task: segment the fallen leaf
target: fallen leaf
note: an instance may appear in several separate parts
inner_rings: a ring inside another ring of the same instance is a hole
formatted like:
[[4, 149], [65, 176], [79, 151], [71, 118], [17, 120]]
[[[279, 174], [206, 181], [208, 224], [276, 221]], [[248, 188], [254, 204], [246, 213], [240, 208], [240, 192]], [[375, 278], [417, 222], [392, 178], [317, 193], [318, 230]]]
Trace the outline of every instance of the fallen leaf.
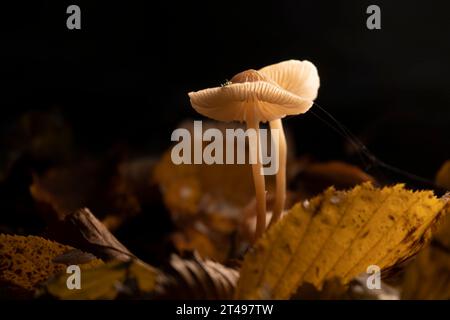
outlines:
[[66, 215], [63, 221], [61, 221], [53, 228], [52, 235], [56, 239], [69, 244], [73, 246], [95, 254], [97, 256], [105, 260], [114, 260], [127, 261], [135, 257], [108, 229], [105, 225], [94, 216], [89, 209], [83, 208]]
[[[67, 265], [63, 263], [59, 263], [53, 260], [65, 253], [72, 251], [74, 248], [57, 243], [40, 237], [32, 236], [26, 236], [8, 235], [0, 234], [0, 282], [25, 289], [31, 291], [35, 290], [43, 281], [47, 280], [50, 276], [65, 272]], [[101, 260], [91, 260], [80, 266], [86, 269], [97, 265], [102, 264]]]
[[158, 297], [160, 299], [217, 299], [223, 300], [232, 298], [235, 290], [239, 274], [236, 270], [210, 260], [201, 258], [198, 254], [194, 253], [191, 258], [184, 259], [176, 255], [172, 255], [170, 262], [170, 269], [160, 284], [162, 288]]
[[349, 191], [340, 191], [330, 188], [310, 201], [296, 204], [282, 220], [267, 231], [246, 256], [241, 271], [236, 297], [242, 299], [288, 299], [302, 283], [310, 283], [320, 289], [326, 279], [338, 278], [344, 284], [365, 271], [369, 265], [377, 265], [383, 270], [391, 267], [415, 254], [431, 236], [430, 228], [438, 218], [446, 201], [436, 198], [431, 191], [414, 192], [404, 189], [403, 185], [377, 189], [368, 182]]
[[401, 298], [408, 300], [446, 300], [450, 299], [450, 251], [437, 247], [432, 245], [419, 253], [413, 263], [409, 265], [405, 272]]
[[[449, 201], [443, 210], [444, 212], [443, 218], [439, 222], [437, 226], [437, 230], [430, 245], [419, 253], [412, 263], [407, 267], [403, 278], [402, 287], [402, 299], [419, 299], [423, 300], [440, 299], [450, 299], [450, 202]], [[450, 195], [448, 192], [444, 197], [450, 200]]]
[[356, 166], [339, 161], [317, 162], [307, 163], [307, 161], [300, 159], [302, 165], [292, 182], [293, 186], [293, 189], [299, 192], [303, 199], [314, 196], [322, 192], [332, 185], [339, 190], [348, 189], [365, 182], [369, 182], [376, 183], [375, 179]]
[[88, 263], [96, 259], [97, 259], [94, 255], [90, 253], [84, 252], [78, 249], [73, 249], [56, 257], [52, 259], [52, 262], [57, 263], [61, 263], [66, 265], [83, 264]]
[[[121, 293], [134, 295], [149, 293], [154, 289], [158, 270], [138, 260], [134, 259], [126, 262], [122, 261], [112, 261], [97, 268], [87, 270], [82, 272], [82, 276], [81, 289], [73, 290], [68, 290], [66, 282], [69, 275], [63, 274], [50, 281], [47, 285], [47, 291], [53, 296], [62, 300], [84, 300], [107, 299], [114, 299]], [[136, 287], [133, 286], [129, 287], [128, 281], [135, 283]]]

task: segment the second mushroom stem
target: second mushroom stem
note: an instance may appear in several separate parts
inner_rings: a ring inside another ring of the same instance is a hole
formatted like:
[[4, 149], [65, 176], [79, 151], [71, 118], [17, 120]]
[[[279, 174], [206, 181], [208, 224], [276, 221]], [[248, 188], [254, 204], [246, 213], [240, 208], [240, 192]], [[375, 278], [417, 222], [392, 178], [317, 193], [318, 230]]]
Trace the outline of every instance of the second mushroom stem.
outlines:
[[248, 119], [247, 124], [248, 128], [255, 130], [256, 134], [256, 146], [249, 142], [250, 150], [250, 157], [257, 157], [252, 162], [252, 170], [255, 190], [256, 200], [256, 208], [257, 210], [256, 223], [255, 240], [257, 240], [263, 233], [266, 227], [266, 196], [264, 176], [262, 170], [261, 156], [260, 158], [261, 148], [259, 121], [254, 117], [250, 118], [252, 119]]
[[[272, 133], [273, 138], [272, 143], [275, 143], [275, 149], [278, 154], [278, 158], [277, 156], [279, 162], [278, 171], [276, 175], [276, 184], [275, 201], [271, 220], [269, 225], [272, 225], [279, 220], [280, 217], [284, 208], [286, 195], [286, 171], [287, 151], [287, 147], [286, 140], [281, 119], [277, 119], [270, 122], [270, 126]], [[279, 133], [273, 137], [274, 131]], [[277, 135], [278, 137], [278, 141], [276, 141]]]
[[[248, 128], [254, 129], [256, 133], [256, 146], [251, 144], [250, 145], [250, 155], [257, 158], [252, 163], [252, 170], [255, 189], [257, 212], [255, 239], [256, 240], [262, 235], [266, 227], [266, 199], [265, 182], [260, 154], [261, 154], [261, 144], [259, 122], [256, 118], [252, 118], [247, 121]], [[280, 219], [283, 209], [284, 209], [286, 194], [286, 173], [287, 147], [286, 140], [281, 119], [277, 119], [270, 122], [270, 126], [272, 133], [275, 152], [277, 153], [278, 169], [276, 176], [276, 183], [275, 202], [272, 217], [270, 223], [272, 225]], [[274, 136], [275, 131], [277, 134]]]

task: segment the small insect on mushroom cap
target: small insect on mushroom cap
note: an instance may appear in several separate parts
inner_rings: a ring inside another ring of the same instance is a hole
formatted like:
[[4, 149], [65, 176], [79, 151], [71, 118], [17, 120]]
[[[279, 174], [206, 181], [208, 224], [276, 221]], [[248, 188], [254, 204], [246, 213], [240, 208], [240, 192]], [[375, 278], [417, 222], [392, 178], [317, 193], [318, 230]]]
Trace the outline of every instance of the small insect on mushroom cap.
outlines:
[[191, 104], [196, 111], [205, 116], [220, 121], [245, 121], [248, 114], [252, 112], [253, 116], [263, 122], [282, 118], [287, 115], [292, 115], [306, 112], [311, 107], [316, 96], [320, 83], [317, 70], [313, 64], [308, 61], [289, 60], [257, 70], [250, 69], [237, 74], [224, 86], [206, 89], [189, 93]]

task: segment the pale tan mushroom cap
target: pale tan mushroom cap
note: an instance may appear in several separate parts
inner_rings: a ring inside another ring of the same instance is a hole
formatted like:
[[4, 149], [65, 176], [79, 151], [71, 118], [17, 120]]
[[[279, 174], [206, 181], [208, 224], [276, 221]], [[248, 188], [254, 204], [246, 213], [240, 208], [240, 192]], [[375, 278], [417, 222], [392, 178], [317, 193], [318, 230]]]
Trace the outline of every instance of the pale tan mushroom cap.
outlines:
[[238, 74], [231, 79], [231, 83], [224, 86], [207, 89], [189, 93], [192, 106], [199, 113], [210, 118], [221, 121], [248, 121], [250, 116], [256, 117], [257, 121], [263, 122], [281, 118], [287, 115], [299, 114], [308, 111], [317, 95], [320, 82], [316, 67], [309, 61], [290, 60], [262, 68], [258, 71], [250, 70]]

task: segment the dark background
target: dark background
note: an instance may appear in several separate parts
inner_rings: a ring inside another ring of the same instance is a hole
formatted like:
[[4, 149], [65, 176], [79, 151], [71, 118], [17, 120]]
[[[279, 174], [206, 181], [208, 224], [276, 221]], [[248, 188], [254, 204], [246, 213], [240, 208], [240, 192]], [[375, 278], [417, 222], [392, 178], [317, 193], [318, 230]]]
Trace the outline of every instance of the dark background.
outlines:
[[[171, 133], [184, 118], [202, 119], [190, 106], [187, 92], [218, 85], [242, 70], [261, 67], [287, 59], [308, 59], [317, 66], [322, 81], [317, 102], [343, 123], [381, 159], [396, 166], [431, 179], [442, 163], [450, 157], [450, 92], [448, 88], [450, 63], [449, 1], [295, 1], [212, 1], [201, 3], [189, 1], [105, 2], [81, 1], [37, 1], [0, 6], [0, 75], [3, 81], [0, 88], [0, 127], [3, 159], [8, 152], [7, 143], [16, 129], [18, 119], [28, 112], [51, 112], [72, 129], [74, 142], [83, 152], [102, 154], [119, 145], [125, 145], [135, 153], [156, 154], [169, 147]], [[340, 159], [362, 165], [347, 148], [348, 142], [311, 114], [286, 119], [286, 126], [296, 139], [297, 154], [310, 154], [319, 160]], [[366, 28], [366, 9], [369, 4], [379, 4], [382, 14], [382, 29], [371, 31]], [[81, 8], [82, 30], [67, 30], [66, 25], [66, 7], [77, 3]]]

